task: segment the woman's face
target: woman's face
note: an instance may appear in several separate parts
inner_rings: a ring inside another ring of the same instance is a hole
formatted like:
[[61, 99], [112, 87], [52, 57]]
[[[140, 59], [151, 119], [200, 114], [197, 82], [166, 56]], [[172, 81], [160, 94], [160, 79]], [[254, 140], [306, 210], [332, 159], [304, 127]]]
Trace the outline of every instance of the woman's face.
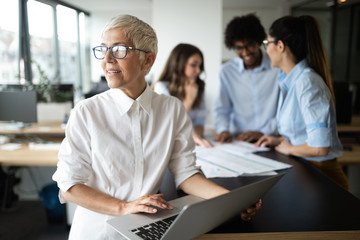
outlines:
[[201, 73], [201, 69], [202, 59], [200, 55], [199, 54], [195, 54], [188, 58], [185, 68], [184, 73], [188, 80], [193, 81], [195, 81], [200, 74]]
[[[103, 70], [109, 87], [112, 88], [119, 88], [126, 94], [131, 97], [138, 95], [144, 90], [145, 84], [145, 72], [140, 61], [139, 56], [139, 52], [135, 50], [130, 50], [128, 49], [126, 57], [122, 59], [118, 59], [114, 58], [109, 49], [107, 52], [105, 58], [101, 62], [101, 66]], [[118, 45], [129, 46], [134, 47], [133, 45], [120, 28], [115, 28], [107, 31], [103, 33], [101, 46], [111, 47]]]
[[266, 51], [269, 56], [271, 60], [273, 68], [274, 67], [280, 67], [280, 61], [278, 52], [276, 47], [276, 43], [274, 41], [275, 39], [273, 37], [269, 36], [267, 37], [268, 43], [268, 44], [266, 48]]

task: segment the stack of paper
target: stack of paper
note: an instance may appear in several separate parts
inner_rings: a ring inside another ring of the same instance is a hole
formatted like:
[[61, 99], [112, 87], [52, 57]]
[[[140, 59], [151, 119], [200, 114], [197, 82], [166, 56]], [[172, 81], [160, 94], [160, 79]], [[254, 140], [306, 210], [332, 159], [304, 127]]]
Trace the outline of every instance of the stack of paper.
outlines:
[[264, 151], [268, 151], [268, 148], [258, 148], [247, 142], [235, 141], [231, 143], [217, 144], [216, 143], [213, 148], [196, 147], [197, 164], [200, 165], [206, 177], [234, 177], [242, 175], [248, 176], [249, 175], [275, 175], [277, 170], [285, 169], [291, 167], [291, 165], [280, 162], [254, 154], [254, 152]]
[[29, 145], [29, 149], [32, 150], [59, 150], [61, 145], [61, 143], [56, 143], [50, 142], [40, 143], [30, 142]]

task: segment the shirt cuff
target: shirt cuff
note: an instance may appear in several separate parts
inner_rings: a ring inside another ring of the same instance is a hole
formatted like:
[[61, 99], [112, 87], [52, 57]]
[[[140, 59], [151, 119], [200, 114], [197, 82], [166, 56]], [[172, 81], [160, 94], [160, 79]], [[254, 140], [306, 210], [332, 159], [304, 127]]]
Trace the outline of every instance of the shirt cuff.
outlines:
[[331, 132], [329, 128], [315, 128], [311, 129], [308, 129], [307, 132], [308, 137], [307, 142], [307, 144], [311, 147], [317, 147], [315, 148], [324, 147], [330, 147], [331, 145]]
[[174, 177], [176, 187], [177, 189], [180, 185], [180, 184], [193, 175], [197, 173], [201, 173], [200, 168], [200, 166], [196, 166], [195, 162], [196, 158], [194, 153], [189, 153], [191, 154], [178, 159], [174, 159], [172, 163], [169, 165], [169, 169], [173, 175]]

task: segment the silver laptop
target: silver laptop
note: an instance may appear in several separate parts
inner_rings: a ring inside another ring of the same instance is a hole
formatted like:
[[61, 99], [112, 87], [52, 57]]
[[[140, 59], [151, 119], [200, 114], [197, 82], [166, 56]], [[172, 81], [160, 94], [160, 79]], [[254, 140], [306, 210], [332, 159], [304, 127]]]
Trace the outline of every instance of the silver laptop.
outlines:
[[171, 210], [158, 209], [157, 214], [140, 213], [121, 216], [106, 221], [127, 239], [161, 239], [178, 240], [191, 239], [207, 232], [213, 229], [241, 212], [253, 204], [265, 194], [284, 174], [280, 174], [244, 186], [233, 190], [228, 193], [211, 199], [205, 200], [195, 196], [189, 195], [170, 201], [170, 204], [175, 208]]

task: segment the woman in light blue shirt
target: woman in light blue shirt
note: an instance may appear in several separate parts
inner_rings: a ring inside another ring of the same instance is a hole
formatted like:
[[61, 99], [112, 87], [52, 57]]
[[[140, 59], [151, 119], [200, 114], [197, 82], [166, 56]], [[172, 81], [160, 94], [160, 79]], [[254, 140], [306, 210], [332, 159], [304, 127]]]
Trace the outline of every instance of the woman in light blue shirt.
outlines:
[[213, 146], [203, 136], [205, 121], [207, 112], [204, 100], [205, 83], [199, 76], [204, 70], [204, 60], [202, 52], [195, 46], [188, 44], [182, 44], [177, 45], [170, 54], [160, 78], [154, 83], [153, 88], [155, 92], [179, 98], [183, 103], [188, 114], [192, 121], [193, 127], [193, 137], [196, 145], [207, 147]]
[[267, 52], [274, 67], [279, 67], [283, 72], [278, 79], [280, 90], [280, 96], [277, 114], [278, 131], [281, 136], [277, 137], [266, 135], [259, 139], [255, 145], [260, 146], [274, 146], [277, 151], [287, 155], [292, 155], [306, 159], [313, 165], [318, 168], [347, 190], [348, 184], [345, 174], [336, 159], [342, 155], [342, 146], [337, 134], [333, 87], [329, 70], [327, 66], [326, 55], [323, 47], [319, 30], [316, 20], [310, 16], [297, 17], [287, 16], [276, 20], [270, 28], [268, 39], [263, 42], [267, 47]]

